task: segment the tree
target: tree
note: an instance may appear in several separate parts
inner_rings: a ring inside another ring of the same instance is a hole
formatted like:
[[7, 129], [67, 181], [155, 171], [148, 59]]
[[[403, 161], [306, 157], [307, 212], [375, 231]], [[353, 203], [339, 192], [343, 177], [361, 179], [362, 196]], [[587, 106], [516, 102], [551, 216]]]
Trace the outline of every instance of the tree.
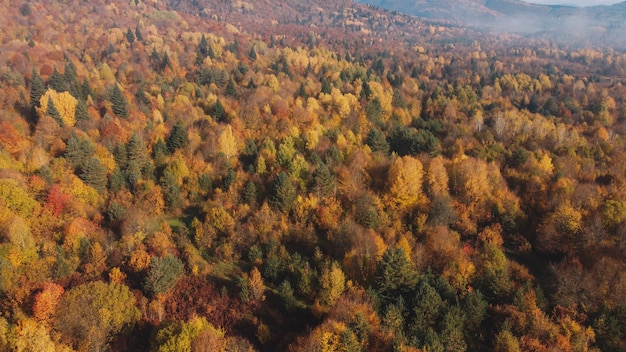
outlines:
[[36, 295], [33, 306], [33, 316], [40, 321], [45, 322], [49, 322], [57, 308], [64, 290], [61, 286], [54, 283], [48, 283], [44, 285], [43, 290]]
[[129, 166], [132, 164], [136, 164], [139, 170], [143, 170], [148, 162], [149, 161], [147, 151], [147, 149], [142, 137], [138, 133], [134, 132], [126, 145], [126, 149], [128, 157], [128, 162]]
[[[75, 112], [78, 100], [68, 92], [59, 93], [52, 89], [48, 89], [40, 99], [40, 107], [35, 109], [42, 115], [46, 114], [51, 116], [62, 126], [74, 126], [75, 122]], [[53, 110], [50, 106], [53, 105]]]
[[265, 285], [261, 276], [261, 274], [257, 267], [253, 267], [253, 269], [251, 270], [247, 279], [248, 295], [248, 301], [254, 303], [258, 303], [265, 299], [264, 295], [265, 291]]
[[209, 54], [210, 46], [204, 34], [203, 34], [201, 38], [200, 42], [198, 46], [198, 52], [199, 56], [203, 59], [207, 57]]
[[444, 345], [445, 351], [457, 352], [463, 352], [467, 350], [467, 345], [464, 339], [463, 331], [464, 327], [464, 315], [461, 309], [457, 304], [453, 306], [449, 307], [441, 323], [441, 341]]
[[54, 327], [62, 334], [65, 341], [81, 351], [88, 351], [101, 350], [106, 347], [109, 341], [125, 327], [132, 325], [140, 316], [139, 311], [135, 306], [135, 298], [127, 286], [112, 282], [107, 284], [100, 281], [96, 281], [77, 286], [66, 292], [58, 306], [55, 317]]
[[86, 77], [85, 77], [82, 84], [81, 85], [81, 96], [82, 100], [87, 100], [89, 96], [93, 94], [93, 92], [90, 84]]
[[397, 157], [391, 164], [388, 175], [388, 195], [393, 204], [400, 208], [410, 208], [415, 206], [424, 201], [424, 196], [422, 190], [423, 167], [420, 161], [410, 156]]
[[383, 298], [383, 302], [390, 302], [396, 300], [399, 295], [407, 293], [413, 289], [417, 283], [418, 279], [417, 275], [403, 249], [390, 247], [385, 251], [376, 271], [374, 287], [379, 295]]
[[174, 256], [169, 255], [165, 257], [153, 257], [150, 262], [150, 268], [144, 286], [146, 292], [154, 295], [165, 292], [174, 286], [176, 283], [184, 273], [184, 267], [182, 262]]
[[314, 189], [320, 197], [328, 197], [334, 195], [336, 188], [336, 181], [334, 176], [327, 167], [325, 163], [320, 163], [316, 169], [313, 176], [314, 182]]
[[235, 83], [231, 77], [228, 81], [225, 91], [225, 94], [233, 98], [236, 98], [238, 93], [237, 94], [237, 89]]
[[57, 92], [63, 92], [67, 91], [67, 84], [63, 76], [57, 71], [56, 67], [55, 67], [53, 72], [48, 83], [48, 88], [55, 90]]
[[90, 117], [88, 113], [87, 107], [83, 99], [78, 99], [75, 112], [75, 120], [78, 121], [85, 121], [90, 119]]
[[134, 33], [133, 32], [129, 27], [126, 33], [126, 38], [130, 44], [132, 44], [134, 43], [136, 38]]
[[412, 307], [414, 316], [411, 328], [414, 333], [421, 339], [424, 339], [425, 335], [424, 334], [429, 328], [433, 328], [439, 319], [443, 309], [444, 305], [443, 301], [436, 289], [431, 286], [426, 278], [421, 278], [417, 284], [416, 291], [413, 301]]
[[216, 328], [212, 325], [203, 317], [194, 317], [188, 322], [172, 322], [164, 326], [157, 331], [155, 338], [156, 352], [197, 351], [221, 351], [225, 350], [227, 344], [224, 331]]
[[324, 304], [329, 305], [333, 305], [336, 300], [341, 296], [345, 289], [345, 275], [337, 263], [333, 261], [330, 265], [325, 265], [322, 270], [319, 280], [320, 282], [320, 301]]
[[225, 109], [220, 99], [217, 99], [217, 100], [213, 107], [211, 114], [214, 119], [219, 122], [228, 123], [230, 119], [229, 115], [227, 114]]
[[99, 192], [104, 192], [106, 188], [108, 180], [107, 177], [108, 170], [97, 157], [90, 157], [84, 164], [81, 169], [82, 170], [79, 176], [85, 183], [95, 188]]
[[254, 182], [250, 181], [245, 185], [242, 196], [243, 201], [252, 206], [256, 205], [258, 194], [257, 195], [258, 192], [257, 187]]
[[137, 41], [142, 42], [143, 40], [143, 36], [138, 25], [137, 25], [135, 29], [135, 37]]
[[270, 198], [270, 204], [279, 210], [285, 213], [289, 212], [292, 208], [296, 200], [297, 196], [296, 191], [292, 183], [287, 174], [283, 170], [274, 181], [273, 184], [272, 194]]
[[72, 134], [66, 143], [66, 148], [64, 154], [65, 159], [71, 164], [75, 171], [80, 171], [88, 159], [94, 154], [95, 148], [89, 140], [85, 138], [78, 138], [76, 134]]
[[166, 159], [166, 157], [169, 153], [168, 147], [166, 143], [164, 142], [162, 138], [158, 138], [156, 142], [152, 148], [152, 156], [154, 159], [156, 165], [161, 165], [165, 163]]
[[114, 113], [120, 117], [124, 118], [128, 117], [129, 109], [128, 103], [118, 84], [114, 84], [112, 89], [110, 93], [110, 100], [112, 104], [112, 109]]
[[[31, 319], [21, 319], [18, 324], [14, 332], [13, 351], [30, 351], [51, 352], [55, 352], [55, 345], [51, 338], [45, 325], [37, 322]], [[3, 347], [1, 343], [0, 341], [0, 347]], [[7, 350], [12, 350], [7, 347]]]
[[30, 97], [30, 103], [31, 107], [40, 107], [40, 101], [41, 97], [45, 94], [46, 88], [44, 83], [41, 77], [33, 67], [32, 74], [31, 82]]
[[332, 87], [330, 81], [325, 77], [323, 77], [321, 81], [321, 93], [328, 94], [330, 94], [332, 90]]
[[47, 107], [46, 110], [46, 114], [53, 118], [60, 126], [64, 126], [64, 123], [59, 112], [56, 108], [52, 99], [48, 99]]
[[220, 151], [228, 159], [232, 158], [238, 154], [237, 140], [233, 132], [233, 129], [229, 124], [221, 133], [218, 138], [218, 143]]
[[168, 138], [166, 144], [168, 150], [172, 153], [178, 149], [183, 148], [187, 144], [188, 140], [188, 135], [182, 121], [180, 121], [174, 125]]
[[170, 210], [176, 210], [181, 208], [184, 201], [177, 177], [170, 171], [166, 170], [160, 180], [161, 188], [162, 186], [163, 195], [165, 203]]
[[366, 138], [366, 143], [370, 148], [374, 152], [381, 152], [388, 155], [390, 147], [383, 132], [378, 129], [374, 128], [371, 129]]
[[290, 311], [295, 308], [297, 304], [297, 300], [294, 295], [294, 291], [289, 281], [284, 279], [279, 286], [278, 289], [279, 296], [280, 296], [286, 309]]

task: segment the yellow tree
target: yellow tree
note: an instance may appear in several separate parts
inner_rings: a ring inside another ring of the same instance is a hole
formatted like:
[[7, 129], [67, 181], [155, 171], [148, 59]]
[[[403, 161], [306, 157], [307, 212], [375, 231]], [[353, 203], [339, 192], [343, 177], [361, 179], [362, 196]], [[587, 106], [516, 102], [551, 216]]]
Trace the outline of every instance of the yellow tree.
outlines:
[[429, 194], [431, 197], [436, 196], [448, 196], [449, 192], [448, 181], [449, 181], [447, 171], [445, 168], [444, 161], [443, 157], [438, 156], [430, 160], [428, 168], [426, 179]]
[[388, 175], [388, 197], [391, 202], [399, 208], [409, 209], [418, 205], [424, 201], [424, 196], [422, 190], [423, 167], [420, 161], [411, 156], [397, 157], [391, 164]]
[[52, 101], [54, 106], [59, 113], [64, 125], [69, 126], [74, 126], [75, 122], [75, 113], [78, 102], [69, 92], [65, 92], [59, 93], [52, 89], [48, 89], [44, 95], [40, 98], [40, 105], [37, 109], [38, 114], [40, 117], [46, 114], [50, 99]]
[[232, 127], [229, 124], [220, 135], [218, 139], [219, 148], [226, 158], [230, 158], [237, 155], [238, 151], [237, 146], [237, 141], [233, 133]]
[[332, 305], [338, 297], [339, 298], [345, 289], [345, 275], [339, 266], [336, 262], [332, 262], [332, 264], [324, 267], [319, 279], [321, 288], [320, 293], [321, 302], [328, 305]]

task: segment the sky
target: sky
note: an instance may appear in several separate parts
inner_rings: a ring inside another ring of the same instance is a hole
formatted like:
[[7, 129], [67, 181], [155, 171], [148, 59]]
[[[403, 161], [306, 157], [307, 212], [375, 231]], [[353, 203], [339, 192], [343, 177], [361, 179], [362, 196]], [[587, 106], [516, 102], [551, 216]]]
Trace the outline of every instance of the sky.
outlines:
[[579, 6], [583, 6], [608, 5], [618, 3], [624, 0], [524, 0], [524, 1], [533, 3], [542, 4], [561, 4]]

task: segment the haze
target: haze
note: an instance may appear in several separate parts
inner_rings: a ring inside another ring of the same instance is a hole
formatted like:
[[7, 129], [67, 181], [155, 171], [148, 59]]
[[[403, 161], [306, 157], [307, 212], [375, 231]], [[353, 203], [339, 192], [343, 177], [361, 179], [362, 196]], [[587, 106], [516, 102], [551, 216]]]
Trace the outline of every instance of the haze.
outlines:
[[582, 7], [586, 7], [600, 5], [610, 5], [615, 4], [621, 2], [614, 0], [525, 0], [526, 2], [547, 5], [568, 5]]

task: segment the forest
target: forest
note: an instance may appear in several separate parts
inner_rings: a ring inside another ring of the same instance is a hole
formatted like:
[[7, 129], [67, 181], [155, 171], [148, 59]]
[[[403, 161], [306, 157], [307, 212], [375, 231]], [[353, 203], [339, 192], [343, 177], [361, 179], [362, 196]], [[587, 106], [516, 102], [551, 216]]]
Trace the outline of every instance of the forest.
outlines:
[[0, 305], [0, 351], [626, 351], [626, 53], [606, 47], [578, 48], [524, 35], [484, 33], [446, 22], [428, 21], [347, 1], [230, 1], [0, 0]]

